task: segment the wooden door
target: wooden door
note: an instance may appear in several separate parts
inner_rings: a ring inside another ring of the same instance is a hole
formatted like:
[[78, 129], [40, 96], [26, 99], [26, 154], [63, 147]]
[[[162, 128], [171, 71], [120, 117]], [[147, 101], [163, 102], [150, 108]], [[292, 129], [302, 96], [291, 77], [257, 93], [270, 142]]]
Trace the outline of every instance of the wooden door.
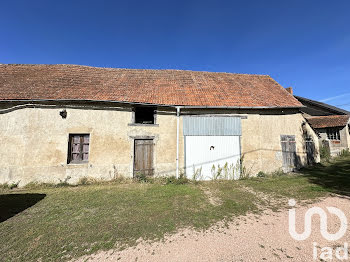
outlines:
[[151, 139], [135, 139], [134, 146], [134, 177], [137, 176], [144, 175], [148, 176], [152, 176], [154, 171], [153, 162], [153, 140]]
[[287, 172], [291, 171], [295, 168], [296, 164], [296, 145], [295, 136], [293, 135], [281, 135], [281, 144], [282, 150], [283, 164], [283, 168], [285, 172]]
[[315, 144], [312, 138], [308, 137], [310, 138], [306, 138], [305, 142], [306, 146], [307, 159], [307, 163], [308, 165], [312, 165], [316, 163], [316, 151]]

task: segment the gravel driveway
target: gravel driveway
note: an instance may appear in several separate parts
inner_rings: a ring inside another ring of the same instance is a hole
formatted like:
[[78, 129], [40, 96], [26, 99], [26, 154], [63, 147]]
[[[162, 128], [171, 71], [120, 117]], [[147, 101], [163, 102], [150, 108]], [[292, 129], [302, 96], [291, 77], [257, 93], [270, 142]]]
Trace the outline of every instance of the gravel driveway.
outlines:
[[[326, 246], [333, 248], [333, 261], [337, 261], [335, 257], [335, 250], [337, 246], [344, 245], [344, 241], [350, 243], [349, 227], [344, 237], [337, 241], [333, 242], [329, 242], [324, 239], [320, 233], [319, 224], [319, 218], [314, 216], [312, 222], [312, 234], [307, 240], [301, 241], [294, 240], [290, 235], [288, 229], [288, 210], [284, 210], [280, 212], [267, 211], [263, 214], [258, 216], [252, 215], [237, 218], [229, 224], [228, 228], [217, 225], [204, 232], [198, 232], [190, 230], [183, 230], [174, 235], [165, 237], [165, 241], [150, 243], [141, 242], [137, 246], [120, 251], [113, 251], [99, 252], [91, 256], [79, 258], [79, 261], [110, 261], [226, 261], [313, 261], [313, 255], [314, 249], [313, 242], [317, 243], [317, 261], [320, 261], [321, 248]], [[308, 208], [314, 206], [320, 207], [324, 209], [328, 206], [333, 206], [341, 209], [350, 221], [350, 201], [348, 198], [334, 197], [329, 197], [316, 203], [306, 206], [297, 206], [296, 213], [297, 224], [296, 226], [298, 234], [302, 232], [304, 227], [304, 215]], [[340, 225], [340, 221], [336, 216], [328, 214], [328, 231], [331, 233], [336, 233]]]

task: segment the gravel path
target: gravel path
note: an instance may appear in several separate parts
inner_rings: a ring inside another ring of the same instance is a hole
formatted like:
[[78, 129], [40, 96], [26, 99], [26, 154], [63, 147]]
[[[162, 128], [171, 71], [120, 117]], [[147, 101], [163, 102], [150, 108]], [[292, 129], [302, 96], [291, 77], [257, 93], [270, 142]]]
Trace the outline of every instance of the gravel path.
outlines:
[[[79, 261], [192, 261], [304, 261], [313, 261], [313, 242], [317, 242], [317, 261], [320, 261], [321, 247], [333, 247], [333, 261], [337, 261], [335, 257], [335, 250], [337, 246], [344, 245], [344, 241], [350, 243], [350, 225], [344, 237], [337, 241], [333, 242], [327, 242], [320, 233], [318, 216], [314, 216], [312, 226], [312, 234], [307, 240], [301, 241], [294, 240], [290, 235], [288, 229], [288, 209], [283, 211], [274, 213], [271, 211], [260, 216], [250, 215], [238, 218], [231, 222], [228, 228], [221, 227], [220, 229], [214, 227], [204, 232], [198, 232], [190, 230], [183, 230], [174, 235], [166, 236], [165, 241], [150, 243], [140, 243], [135, 247], [129, 248], [122, 251], [110, 250], [112, 251], [99, 252], [91, 256], [79, 258]], [[297, 206], [296, 212], [297, 232], [302, 233], [304, 226], [304, 215], [308, 208], [314, 206], [320, 207], [324, 209], [328, 206], [333, 206], [342, 210], [350, 223], [350, 200], [346, 198], [336, 197], [329, 197], [317, 203], [307, 206]], [[331, 233], [336, 233], [340, 225], [340, 221], [336, 216], [328, 214], [328, 231]]]

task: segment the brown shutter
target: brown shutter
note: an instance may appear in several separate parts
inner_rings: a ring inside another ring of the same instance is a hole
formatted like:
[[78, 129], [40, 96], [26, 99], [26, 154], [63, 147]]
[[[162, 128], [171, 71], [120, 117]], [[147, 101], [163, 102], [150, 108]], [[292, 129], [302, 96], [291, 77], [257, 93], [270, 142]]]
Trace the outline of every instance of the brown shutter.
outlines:
[[68, 151], [67, 163], [74, 163], [87, 162], [89, 157], [89, 134], [70, 134], [69, 136]]

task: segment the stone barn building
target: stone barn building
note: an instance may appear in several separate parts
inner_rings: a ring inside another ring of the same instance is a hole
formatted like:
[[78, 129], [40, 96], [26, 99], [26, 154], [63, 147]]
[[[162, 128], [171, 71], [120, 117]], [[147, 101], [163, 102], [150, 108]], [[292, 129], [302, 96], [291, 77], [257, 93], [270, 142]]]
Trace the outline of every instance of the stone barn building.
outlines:
[[83, 177], [109, 180], [119, 176], [132, 177], [142, 174], [152, 176], [164, 176], [185, 174], [189, 178], [205, 179], [222, 178], [237, 178], [243, 175], [256, 175], [259, 171], [270, 172], [282, 169], [287, 171], [319, 160], [317, 136], [299, 111], [303, 105], [268, 75], [259, 75], [166, 70], [146, 70], [101, 68], [73, 65], [0, 65], [0, 183], [19, 182], [21, 186], [31, 182], [47, 182], [56, 183], [62, 181], [76, 183]]

